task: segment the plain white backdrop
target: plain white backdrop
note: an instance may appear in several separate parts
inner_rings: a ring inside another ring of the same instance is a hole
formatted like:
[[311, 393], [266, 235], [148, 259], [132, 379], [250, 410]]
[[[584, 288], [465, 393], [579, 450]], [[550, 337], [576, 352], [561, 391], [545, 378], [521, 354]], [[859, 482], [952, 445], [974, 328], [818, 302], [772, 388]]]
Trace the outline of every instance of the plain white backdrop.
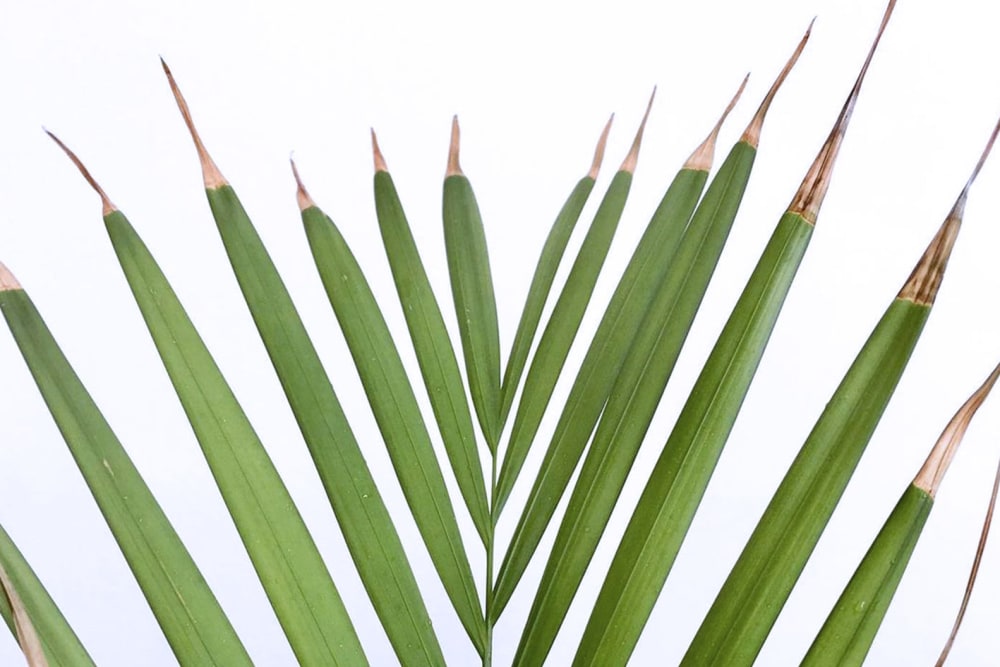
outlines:
[[[452, 316], [440, 225], [440, 200], [451, 114], [458, 113], [463, 127], [462, 166], [475, 187], [486, 224], [504, 348], [509, 347], [538, 252], [558, 207], [587, 166], [607, 114], [617, 113], [602, 177], [579, 226], [581, 232], [630, 142], [652, 86], [659, 86], [628, 207], [580, 338], [592, 331], [641, 230], [673, 174], [708, 130], [746, 72], [753, 71], [743, 100], [722, 133], [718, 162], [733, 143], [810, 20], [818, 15], [811, 42], [772, 108], [743, 208], [627, 489], [551, 657], [550, 665], [568, 665], [618, 537], [670, 426], [768, 236], [830, 128], [878, 25], [884, 4], [860, 0], [707, 0], [701, 3], [395, 3], [178, 1], [167, 3], [37, 1], [6, 6], [0, 26], [0, 155], [0, 258], [20, 279], [194, 555], [258, 665], [294, 664], [154, 351], [102, 229], [99, 201], [40, 128], [45, 125], [73, 147], [149, 244], [222, 367], [302, 509], [356, 622], [374, 666], [396, 663], [355, 573], [304, 447], [232, 276], [204, 198], [196, 157], [159, 67], [159, 54], [170, 63], [214, 159], [243, 199], [304, 317], [399, 524], [448, 659], [454, 665], [474, 664], [474, 656], [438, 582], [407, 513], [301, 231], [287, 159], [292, 149], [311, 195], [338, 222], [367, 272], [410, 369], [416, 370], [374, 219], [368, 127], [375, 126], [449, 324]], [[855, 354], [951, 206], [1000, 112], [998, 13], [992, 2], [900, 0], [862, 93], [816, 233], [697, 519], [632, 661], [638, 666], [678, 661], [781, 476]], [[760, 656], [761, 666], [798, 662], [843, 585], [949, 417], [999, 359], [1000, 156], [988, 163], [975, 187], [950, 269], [918, 349], [846, 495]], [[175, 662], [57, 432], [9, 335], [0, 332], [0, 522], [19, 544], [99, 665], [169, 665]], [[947, 635], [961, 597], [1000, 448], [1000, 405], [991, 399], [969, 431], [871, 655], [871, 665], [931, 665]], [[1000, 561], [992, 544], [951, 665], [997, 664]], [[497, 665], [510, 661], [544, 561], [537, 559], [497, 628]], [[525, 473], [533, 471], [558, 414], [549, 414]], [[0, 665], [20, 663], [14, 640], [0, 635]], [[509, 536], [522, 485], [500, 527]], [[586, 345], [576, 345], [568, 367], [578, 365]]]

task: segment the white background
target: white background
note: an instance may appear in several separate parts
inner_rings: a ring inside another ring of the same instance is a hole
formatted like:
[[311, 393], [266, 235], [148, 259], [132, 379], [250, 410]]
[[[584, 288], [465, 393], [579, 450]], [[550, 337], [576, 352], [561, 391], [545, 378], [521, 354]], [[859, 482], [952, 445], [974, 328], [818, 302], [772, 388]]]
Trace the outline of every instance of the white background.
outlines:
[[[476, 3], [204, 2], [38, 1], [7, 5], [0, 21], [0, 257], [23, 283], [192, 552], [259, 665], [288, 665], [294, 662], [232, 528], [102, 231], [99, 201], [40, 128], [45, 124], [75, 149], [150, 245], [243, 403], [314, 532], [376, 666], [395, 660], [365, 599], [306, 452], [231, 275], [204, 198], [197, 161], [156, 60], [161, 53], [171, 64], [213, 156], [243, 199], [300, 308], [401, 528], [448, 659], [459, 666], [475, 659], [418, 542], [301, 233], [287, 158], [292, 149], [313, 196], [340, 225], [364, 266], [415, 371], [374, 219], [368, 127], [375, 126], [449, 323], [453, 323], [440, 227], [440, 194], [451, 114], [458, 113], [464, 129], [462, 163], [477, 192], [487, 228], [504, 348], [509, 347], [538, 252], [559, 205], [584, 171], [607, 114], [617, 112], [604, 169], [580, 231], [629, 144], [652, 85], [660, 85], [628, 207], [584, 329], [591, 332], [635, 241], [672, 175], [713, 123], [746, 71], [753, 71], [744, 99], [721, 135], [720, 162], [812, 17], [818, 15], [812, 41], [772, 108], [745, 204], [612, 526], [552, 654], [551, 665], [569, 663], [615, 543], [674, 417], [767, 238], [833, 121], [878, 24], [883, 3], [858, 0], [707, 0], [701, 3]], [[635, 665], [670, 664], [678, 660], [781, 476], [850, 362], [957, 196], [1000, 111], [998, 17], [992, 2], [902, 0], [873, 64], [810, 249], [685, 547], [634, 656]], [[850, 573], [952, 413], [999, 359], [1000, 168], [993, 162], [984, 169], [936, 307], [909, 368], [830, 526], [760, 656], [761, 665], [789, 665], [800, 659]], [[169, 665], [172, 656], [52, 423], [10, 336], [0, 331], [0, 521], [22, 548], [99, 665]], [[1000, 445], [1000, 406], [991, 400], [968, 434], [868, 662], [874, 665], [932, 665], [950, 627], [967, 576]], [[994, 665], [1000, 652], [1000, 562], [991, 548], [951, 665]], [[510, 660], [543, 562], [536, 561], [497, 629], [498, 665]], [[14, 640], [0, 636], [0, 664], [19, 664]]]

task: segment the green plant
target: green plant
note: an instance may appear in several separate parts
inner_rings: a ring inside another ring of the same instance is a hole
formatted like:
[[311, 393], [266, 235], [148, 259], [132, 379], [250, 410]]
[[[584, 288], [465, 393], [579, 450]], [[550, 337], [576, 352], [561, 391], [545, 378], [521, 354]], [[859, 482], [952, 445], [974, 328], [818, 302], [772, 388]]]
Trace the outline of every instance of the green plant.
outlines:
[[[235, 194], [202, 145], [178, 90], [174, 89], [199, 151], [210, 205], [239, 284], [371, 600], [396, 655], [406, 664], [441, 663], [444, 655], [418, 580], [407, 563], [409, 541], [424, 543], [455, 615], [485, 664], [491, 660], [493, 622], [502, 616], [563, 493], [571, 498], [515, 660], [534, 665], [547, 654], [629, 474], [726, 242], [751, 173], [765, 113], [804, 42], [709, 185], [708, 175], [718, 127], [686, 162], [657, 209], [598, 326], [552, 440], [560, 448], [546, 457], [504, 559], [495, 527], [512, 492], [533, 441], [544, 450], [538, 429], [594, 291], [636, 171], [645, 118], [621, 167], [611, 181], [564, 283], [552, 281], [594, 182], [608, 136], [605, 128], [592, 169], [571, 193], [545, 246], [504, 373], [493, 281], [477, 201], [458, 161], [458, 128], [454, 123], [444, 194], [445, 243], [459, 335], [453, 344], [443, 316], [451, 306], [436, 300], [381, 151], [375, 146], [377, 215], [419, 373], [381, 307], [341, 233], [298, 182], [298, 199], [309, 245], [420, 537], [381, 501], [382, 476], [369, 473], [364, 461], [375, 438], [356, 439], [331, 384], [282, 280]], [[827, 141], [763, 254], [691, 393], [635, 512], [585, 632], [578, 663], [616, 664], [630, 655], [726, 442], [811, 236], [860, 87], [860, 76]], [[106, 228], [139, 307], [295, 655], [302, 664], [361, 663], [364, 649], [331, 575], [257, 435], [159, 267], [127, 220], [93, 181], [103, 200]], [[61, 357], [30, 302], [9, 273], [4, 273], [0, 304], [47, 401], [119, 540], [177, 656], [184, 664], [239, 664], [248, 660], [229, 621], [85, 391]], [[820, 491], [774, 503], [780, 513], [817, 500], [803, 522], [788, 524], [818, 538], [905, 367], [937, 292], [963, 208], [957, 206], [849, 374], [810, 445], [845, 453], [832, 475], [795, 464], [788, 486], [819, 478]], [[776, 574], [734, 571], [737, 604], [780, 607], [812, 545], [792, 554], [774, 554], [790, 542], [767, 538], [781, 518], [762, 525], [765, 562], [779, 566]], [[775, 618], [737, 610], [703, 631], [739, 634], [735, 645], [699, 633], [690, 661], [708, 665], [698, 646], [746, 651], [738, 660], [752, 661]], [[23, 567], [8, 567], [30, 609], [42, 604]], [[778, 592], [762, 598], [739, 599], [747, 583], [765, 582]], [[51, 623], [35, 620], [52, 661], [55, 614]], [[498, 583], [484, 592], [476, 582], [483, 572]], [[473, 574], [479, 538], [487, 553]], [[65, 665], [85, 660], [72, 645]], [[584, 464], [572, 489], [567, 486], [580, 460]], [[445, 456], [432, 449], [439, 429]], [[716, 657], [720, 664], [736, 664], [737, 656]], [[461, 532], [466, 510], [474, 530]], [[459, 369], [463, 356], [470, 402]], [[426, 387], [431, 413], [420, 409]], [[553, 311], [543, 318], [549, 290]], [[459, 493], [447, 489], [453, 474]]]

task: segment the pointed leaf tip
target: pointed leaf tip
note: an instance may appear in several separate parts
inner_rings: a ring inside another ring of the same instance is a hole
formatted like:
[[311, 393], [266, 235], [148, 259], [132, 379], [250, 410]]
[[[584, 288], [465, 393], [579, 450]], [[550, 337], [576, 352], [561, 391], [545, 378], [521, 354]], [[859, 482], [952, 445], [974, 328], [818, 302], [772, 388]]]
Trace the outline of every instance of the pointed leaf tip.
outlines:
[[955, 414], [942, 433], [924, 464], [913, 481], [913, 485], [925, 491], [933, 498], [956, 452], [973, 417], [988, 395], [1000, 376], [1000, 365], [997, 365], [986, 380]]
[[754, 147], [758, 147], [763, 125], [766, 115], [778, 91], [797, 62], [809, 39], [815, 18], [810, 23], [805, 33], [791, 56], [768, 91], [744, 133], [740, 139]]
[[312, 199], [305, 188], [298, 171], [294, 159], [290, 158], [291, 167], [296, 183], [297, 188], [296, 197], [299, 208], [303, 211], [316, 206]]
[[388, 168], [383, 155], [380, 149], [375, 131], [372, 127], [371, 132], [371, 136], [374, 164], [375, 172], [388, 172]]
[[969, 190], [977, 178], [980, 172], [991, 152], [1000, 131], [1000, 120], [997, 121], [985, 146], [980, 157], [952, 209], [952, 216], [962, 217]]
[[729, 114], [736, 105], [742, 94], [750, 77], [749, 72], [743, 80], [740, 86], [707, 138], [703, 142], [691, 155], [684, 165], [685, 169], [704, 171], [710, 170], [714, 159], [715, 148], [719, 132]]
[[895, 6], [895, 0], [891, 0], [883, 16], [881, 24], [853, 86], [829, 135], [788, 208], [789, 212], [798, 213], [809, 222], [815, 224], [820, 209], [829, 187], [833, 169], [863, 83], [870, 65]]
[[610, 131], [614, 118], [614, 114], [612, 113], [601, 134], [597, 145], [595, 151], [590, 171], [588, 173], [588, 177], [592, 179], [596, 179], [599, 173], [603, 160]]
[[160, 61], [174, 97], [186, 125], [193, 139], [202, 169], [205, 189], [216, 189], [228, 184], [228, 183], [207, 151], [194, 124], [189, 108], [169, 67], [161, 56]]
[[451, 128], [451, 134], [446, 173], [446, 177], [463, 174], [459, 162], [460, 134], [458, 119], [457, 114], [453, 118]]
[[65, 153], [77, 168], [88, 183], [98, 194], [102, 201], [102, 215], [106, 216], [118, 209], [112, 202], [81, 161], [56, 135], [47, 129], [43, 128], [46, 133]]
[[7, 267], [0, 261], [0, 291], [10, 291], [22, 289], [21, 285]]
[[634, 173], [636, 167], [643, 134], [655, 98], [656, 90], [655, 85], [654, 87], [641, 122], [629, 151], [619, 170], [630, 173]]

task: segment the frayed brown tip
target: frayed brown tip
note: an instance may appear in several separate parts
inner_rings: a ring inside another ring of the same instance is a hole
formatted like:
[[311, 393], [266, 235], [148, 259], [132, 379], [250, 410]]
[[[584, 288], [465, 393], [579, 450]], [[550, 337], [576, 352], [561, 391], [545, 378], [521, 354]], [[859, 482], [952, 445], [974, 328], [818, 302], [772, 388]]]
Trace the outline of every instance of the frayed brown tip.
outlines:
[[719, 132], [729, 114], [738, 102], [747, 84], [750, 74], [748, 73], [742, 82], [738, 90], [706, 139], [692, 154], [684, 165], [685, 169], [709, 171], [713, 163], [715, 148]]
[[297, 189], [296, 196], [298, 205], [301, 212], [309, 208], [315, 207], [315, 204], [305, 188], [300, 176], [293, 158], [290, 158], [290, 162], [294, 178], [295, 178]]
[[654, 87], [641, 122], [629, 151], [619, 170], [630, 173], [634, 173], [638, 160], [639, 152], [644, 131], [655, 98], [656, 90], [655, 85]]
[[777, 93], [799, 58], [809, 40], [815, 19], [814, 17], [792, 55], [786, 63], [764, 98], [741, 138], [742, 141], [747, 143], [754, 147], [758, 147], [764, 121], [771, 104]]
[[373, 153], [374, 165], [376, 173], [381, 172], [388, 172], [388, 168], [383, 155], [380, 149], [375, 131], [372, 127], [371, 132], [371, 137]]
[[0, 263], [0, 291], [10, 291], [23, 289], [15, 277], [3, 263]]
[[111, 213], [117, 210], [115, 206], [87, 169], [79, 158], [55, 135], [47, 129], [43, 128], [46, 133], [65, 153], [78, 169], [84, 178], [99, 195], [102, 201], [102, 215], [106, 216]]
[[457, 115], [454, 115], [452, 121], [451, 134], [446, 173], [446, 177], [454, 176], [463, 174], [459, 162], [460, 132]]
[[998, 365], [980, 387], [960, 408], [945, 428], [924, 464], [913, 481], [913, 485], [925, 491], [933, 498], [956, 452], [973, 417], [988, 395], [1000, 375], [1000, 365]]
[[594, 156], [591, 167], [587, 175], [590, 179], [596, 179], [599, 173], [603, 160], [610, 131], [614, 118], [614, 114], [612, 113], [601, 134], [595, 150]]
[[898, 294], [896, 298], [908, 300], [918, 304], [929, 306], [933, 304], [940, 287], [947, 265], [961, 226], [961, 208], [956, 212], [954, 208], [939, 229]]
[[895, 0], [890, 0], [877, 33], [855, 82], [826, 141], [820, 150], [787, 211], [799, 214], [810, 223], [815, 224], [820, 208], [828, 190], [834, 166], [864, 80], [873, 57], [888, 23], [895, 5]]
[[167, 64], [161, 56], [161, 64], [181, 114], [194, 142], [202, 168], [204, 184], [207, 189], [216, 189], [228, 184], [228, 183], [207, 151], [196, 129], [188, 106]]

